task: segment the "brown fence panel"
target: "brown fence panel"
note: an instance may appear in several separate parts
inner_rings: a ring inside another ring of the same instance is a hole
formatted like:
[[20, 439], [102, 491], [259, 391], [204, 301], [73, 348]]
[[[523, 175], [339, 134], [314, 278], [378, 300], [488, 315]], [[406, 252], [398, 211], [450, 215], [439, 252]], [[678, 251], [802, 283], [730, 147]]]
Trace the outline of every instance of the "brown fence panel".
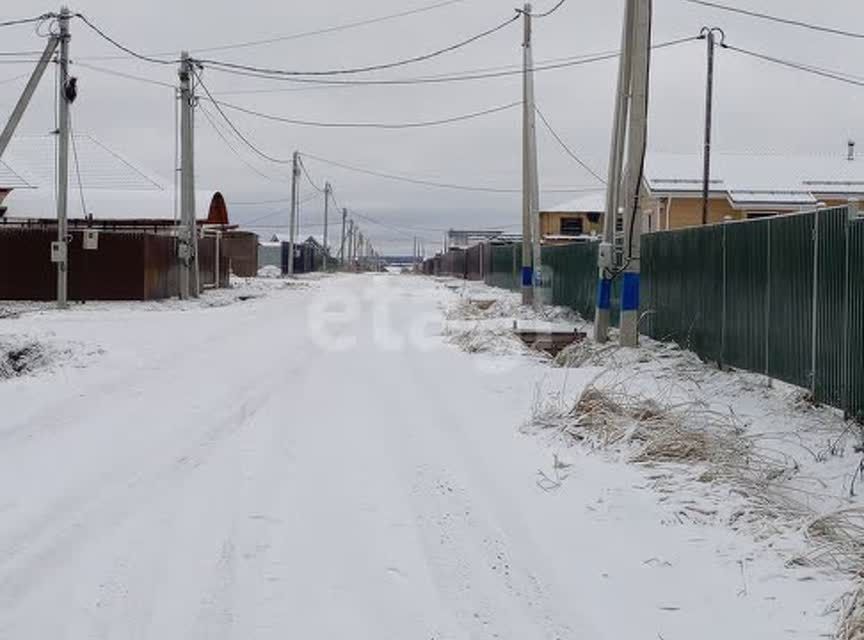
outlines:
[[224, 233], [222, 241], [222, 251], [230, 263], [231, 272], [240, 277], [257, 277], [258, 265], [258, 236], [254, 233], [235, 231]]

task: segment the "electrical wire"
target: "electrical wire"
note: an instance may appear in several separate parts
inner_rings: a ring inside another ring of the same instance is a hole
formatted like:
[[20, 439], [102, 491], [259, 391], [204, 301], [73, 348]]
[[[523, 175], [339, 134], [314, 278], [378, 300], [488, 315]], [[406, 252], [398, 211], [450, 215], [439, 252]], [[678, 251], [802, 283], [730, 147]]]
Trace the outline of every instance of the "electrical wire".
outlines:
[[807, 65], [775, 57], [727, 44], [721, 48], [792, 69], [802, 71], [814, 75], [831, 79], [860, 87], [864, 87], [864, 78], [857, 77], [851, 74]]
[[24, 73], [26, 74], [22, 74], [1, 80], [0, 81], [0, 85], [6, 84], [29, 77], [32, 74], [28, 73]]
[[[398, 175], [364, 168], [310, 154], [304, 153], [304, 157], [326, 164], [347, 170], [366, 175], [423, 186], [445, 189], [475, 192], [508, 194], [515, 193], [521, 193], [522, 189], [496, 188], [454, 184], [438, 182]], [[544, 189], [549, 193], [578, 193], [596, 191], [596, 186], [591, 188], [569, 189]]]
[[302, 159], [302, 154], [299, 157], [299, 163], [303, 174], [307, 181], [312, 187], [316, 191], [320, 194], [325, 193], [325, 188], [319, 187], [315, 182], [311, 176], [305, 164]]
[[550, 9], [544, 12], [538, 14], [532, 13], [530, 14], [532, 18], [544, 18], [549, 16], [553, 14], [561, 8], [565, 4], [566, 0], [559, 0], [557, 4]]
[[84, 189], [80, 168], [79, 158], [76, 139], [72, 122], [72, 116], [70, 108], [69, 119], [69, 134], [71, 141], [74, 163], [82, 210], [82, 214], [85, 218], [88, 218]]
[[201, 64], [216, 68], [245, 71], [268, 76], [323, 76], [346, 75], [385, 70], [422, 62], [447, 54], [465, 47], [502, 30], [512, 24], [520, 18], [518, 14], [492, 28], [448, 46], [428, 53], [390, 62], [360, 67], [311, 71], [301, 71], [258, 67], [209, 59], [196, 59]]
[[237, 148], [232, 144], [223, 131], [219, 128], [208, 110], [204, 108], [203, 104], [199, 103], [199, 108], [212, 128], [227, 147], [241, 162], [245, 166], [256, 175], [268, 181], [275, 182], [287, 182], [287, 179], [279, 179], [260, 170], [244, 158]]
[[608, 182], [596, 172], [586, 163], [580, 158], [572, 150], [562, 139], [549, 122], [538, 106], [535, 105], [535, 109], [541, 120], [553, 137], [567, 154], [580, 166], [600, 182], [605, 185]]
[[[444, 1], [374, 18], [365, 19], [340, 25], [264, 39], [190, 49], [195, 53], [205, 53], [248, 48], [332, 33], [339, 32], [399, 18], [431, 11], [454, 4], [465, 2], [467, 0], [446, 0]], [[95, 60], [111, 60], [122, 59], [122, 56], [89, 56], [88, 59]], [[149, 57], [161, 57], [175, 55], [174, 51], [145, 54]]]
[[264, 113], [226, 102], [217, 101], [219, 105], [225, 108], [268, 120], [295, 125], [322, 128], [360, 128], [383, 129], [400, 129], [423, 128], [455, 123], [478, 118], [502, 112], [521, 105], [521, 101], [498, 106], [483, 110], [437, 120], [401, 123], [379, 123], [371, 122], [363, 123], [341, 122], [327, 122], [296, 119]]
[[118, 49], [131, 56], [140, 60], [154, 64], [171, 65], [179, 63], [180, 59], [172, 59], [168, 60], [154, 57], [139, 53], [132, 49], [122, 44], [110, 36], [92, 22], [82, 13], [75, 13], [74, 17], [81, 19], [84, 23], [87, 26], [98, 35]]
[[27, 24], [38, 23], [48, 19], [56, 17], [57, 14], [51, 13], [46, 13], [38, 16], [27, 18], [9, 20], [0, 22], [0, 28]]
[[72, 62], [73, 66], [79, 67], [116, 77], [136, 81], [143, 83], [172, 89], [176, 91], [176, 86], [172, 84], [143, 77], [114, 70], [73, 60]]
[[204, 48], [194, 49], [195, 53], [205, 53], [247, 48], [271, 44], [338, 32], [418, 14], [432, 11], [449, 5], [465, 2], [465, 0], [445, 0], [413, 9], [377, 17], [325, 28], [265, 39]]
[[682, 1], [715, 9], [779, 23], [825, 33], [859, 39], [864, 39], [864, 33], [850, 31], [818, 25], [799, 20], [774, 15], [722, 4], [705, 0], [684, 0]]
[[[341, 80], [310, 78], [312, 77], [281, 77], [264, 74], [258, 72], [217, 67], [211, 67], [212, 70], [239, 76], [268, 80], [335, 87], [344, 86], [392, 86], [434, 84], [469, 81], [523, 75], [524, 71], [521, 66], [517, 69], [483, 73], [459, 73], [396, 79]], [[565, 62], [535, 65], [531, 71], [538, 72], [568, 68], [617, 58], [621, 55], [619, 51], [612, 51]], [[654, 45], [652, 49], [663, 49], [698, 40], [700, 36], [689, 36]]]
[[220, 115], [237, 137], [248, 147], [258, 155], [267, 160], [276, 164], [293, 164], [293, 157], [290, 159], [279, 158], [266, 153], [260, 149], [245, 135], [240, 130], [227, 115], [221, 107], [215, 100], [212, 94], [198, 72], [193, 67], [193, 72], [203, 90]]

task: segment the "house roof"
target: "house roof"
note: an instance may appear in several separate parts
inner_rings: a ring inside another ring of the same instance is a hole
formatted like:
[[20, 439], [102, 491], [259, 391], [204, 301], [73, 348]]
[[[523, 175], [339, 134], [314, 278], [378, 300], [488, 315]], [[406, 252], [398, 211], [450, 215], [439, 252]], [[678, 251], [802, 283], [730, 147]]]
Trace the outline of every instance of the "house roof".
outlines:
[[580, 197], [549, 208], [544, 208], [541, 212], [550, 213], [604, 213], [606, 206], [606, 193], [605, 189], [598, 189], [598, 191], [583, 195]]
[[[864, 196], [864, 158], [849, 160], [846, 155], [802, 155], [713, 153], [710, 191], [725, 193], [734, 202], [749, 202], [791, 204], [816, 204], [815, 194], [834, 194], [848, 196]], [[703, 160], [701, 154], [649, 153], [646, 160], [645, 179], [650, 190], [656, 193], [702, 193]]]
[[[88, 135], [75, 135], [75, 153], [70, 153], [70, 177], [69, 219], [82, 219], [89, 215], [98, 220], [112, 220], [127, 221], [140, 220], [173, 221], [175, 217], [175, 203], [173, 186], [167, 186], [158, 178], [145, 172], [109, 148]], [[11, 193], [2, 201], [7, 210], [6, 217], [20, 219], [52, 219], [56, 217], [55, 187], [55, 136], [14, 137], [0, 162], [0, 189], [11, 188]], [[196, 191], [196, 216], [202, 221], [208, 218], [214, 198], [213, 191]], [[79, 193], [79, 172], [86, 210]]]

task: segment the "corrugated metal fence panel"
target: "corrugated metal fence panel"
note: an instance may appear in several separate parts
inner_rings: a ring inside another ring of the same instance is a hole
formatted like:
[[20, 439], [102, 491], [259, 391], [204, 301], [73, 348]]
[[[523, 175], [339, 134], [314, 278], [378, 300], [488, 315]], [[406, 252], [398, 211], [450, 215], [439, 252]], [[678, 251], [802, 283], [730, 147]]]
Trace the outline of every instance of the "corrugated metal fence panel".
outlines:
[[846, 229], [848, 222], [848, 211], [845, 207], [821, 211], [818, 215], [817, 282], [817, 339], [815, 379], [815, 399], [819, 402], [842, 408], [844, 399], [844, 350], [846, 255]]
[[517, 270], [518, 263], [516, 257], [521, 249], [518, 245], [489, 245], [488, 270], [485, 281], [489, 285], [514, 291], [518, 291], [521, 285]]
[[815, 213], [804, 213], [771, 220], [770, 316], [768, 340], [768, 376], [796, 385], [809, 388], [812, 384], [813, 302], [814, 247], [813, 236]]
[[770, 220], [761, 220], [742, 223], [730, 223], [723, 226], [725, 253], [725, 329], [723, 363], [732, 366], [762, 372], [766, 370], [768, 311], [768, 268]]
[[645, 315], [644, 329], [651, 338], [664, 341], [671, 340], [707, 359], [720, 360], [722, 344], [723, 225], [716, 225], [707, 227], [643, 235], [641, 258], [643, 284], [642, 310]]
[[543, 279], [551, 283], [552, 304], [571, 308], [578, 312], [585, 319], [592, 320], [595, 312], [598, 271], [597, 263], [599, 243], [593, 242], [568, 245], [543, 247], [542, 251]]
[[483, 266], [483, 254], [485, 247], [482, 243], [469, 248], [466, 252], [466, 264], [465, 269], [466, 277], [470, 280], [483, 280], [482, 270]]
[[847, 363], [847, 387], [848, 391], [847, 408], [850, 415], [859, 419], [864, 419], [864, 277], [864, 219], [850, 223], [849, 234], [848, 326]]

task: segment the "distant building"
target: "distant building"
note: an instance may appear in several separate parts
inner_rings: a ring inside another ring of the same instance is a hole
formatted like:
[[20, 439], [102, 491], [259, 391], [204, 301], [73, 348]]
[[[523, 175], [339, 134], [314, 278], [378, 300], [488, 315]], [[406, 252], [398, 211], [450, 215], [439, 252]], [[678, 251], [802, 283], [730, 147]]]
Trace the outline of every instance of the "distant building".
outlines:
[[559, 244], [566, 243], [592, 236], [602, 234], [603, 219], [606, 201], [606, 190], [594, 192], [550, 208], [541, 210], [540, 217], [541, 236], [544, 244]]
[[[761, 217], [812, 209], [821, 203], [830, 206], [846, 205], [850, 200], [864, 199], [864, 159], [856, 159], [854, 143], [850, 143], [847, 154], [825, 155], [797, 155], [713, 153], [709, 190], [709, 223]], [[653, 231], [702, 225], [703, 160], [701, 154], [650, 153], [647, 157], [644, 186], [648, 196], [643, 205], [644, 230]]]

